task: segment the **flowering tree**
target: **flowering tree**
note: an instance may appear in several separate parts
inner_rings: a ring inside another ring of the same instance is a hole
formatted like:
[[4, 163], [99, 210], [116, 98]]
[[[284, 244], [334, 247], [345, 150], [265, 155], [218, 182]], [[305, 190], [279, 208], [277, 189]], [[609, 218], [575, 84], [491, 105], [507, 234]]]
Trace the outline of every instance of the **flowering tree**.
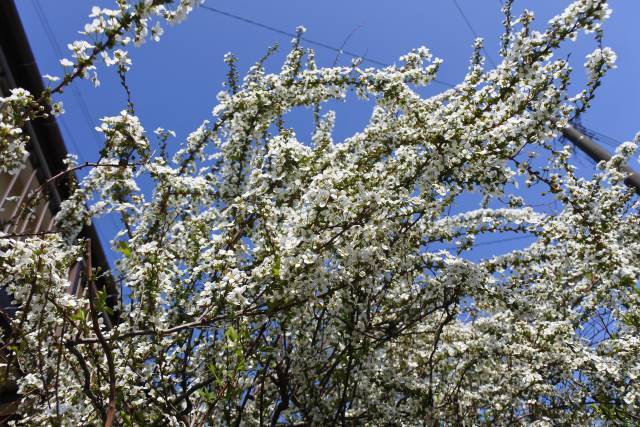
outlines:
[[[600, 23], [610, 14], [605, 0], [577, 0], [539, 31], [532, 30], [533, 13], [511, 16], [511, 1], [506, 1], [500, 65], [485, 70], [478, 39], [464, 82], [426, 100], [415, 89], [433, 82], [441, 62], [421, 47], [400, 58], [400, 65], [377, 69], [359, 66], [320, 68], [297, 37], [279, 72], [267, 74], [261, 60], [240, 80], [230, 54], [228, 91], [220, 94], [212, 117], [177, 145], [174, 133], [159, 129], [153, 141], [135, 115], [133, 106], [101, 122], [104, 145], [97, 162], [69, 165], [69, 170], [91, 169], [57, 214], [57, 233], [31, 237], [0, 234], [0, 280], [20, 306], [5, 344], [11, 353], [3, 372], [19, 366], [22, 422], [29, 424], [255, 425], [524, 424], [583, 424], [602, 421], [637, 422], [640, 411], [640, 309], [637, 282], [640, 275], [640, 226], [637, 197], [624, 186], [624, 165], [636, 148], [628, 142], [588, 180], [575, 176], [568, 147], [557, 149], [549, 141], [575, 116], [587, 108], [604, 73], [614, 65], [615, 53], [602, 46]], [[181, 21], [197, 1], [148, 0], [130, 3], [120, 0], [115, 10], [94, 8], [83, 40], [72, 44], [73, 60], [63, 60], [65, 76], [39, 98], [19, 88], [1, 102], [0, 169], [16, 174], [25, 158], [23, 124], [45, 113], [52, 97], [77, 78], [96, 79], [97, 60], [116, 67], [124, 82], [130, 64], [125, 47], [162, 34], [160, 21]], [[69, 296], [67, 272], [86, 247], [77, 237], [81, 227], [99, 215], [118, 213], [124, 227], [110, 242], [120, 253], [116, 274], [125, 294], [117, 324], [108, 330], [96, 313], [105, 309], [103, 295], [91, 291], [86, 298]], [[325, 110], [327, 101], [344, 99], [351, 91], [375, 105], [367, 127], [343, 141], [332, 140], [333, 112]], [[584, 33], [594, 33], [599, 46], [587, 59], [588, 85], [576, 95], [567, 93], [572, 68], [553, 52], [565, 41]], [[526, 233], [534, 239], [526, 248], [471, 261], [476, 236], [507, 233]], [[289, 128], [282, 116], [300, 106], [313, 108], [315, 128], [308, 142]], [[525, 197], [542, 193], [556, 201], [560, 209], [546, 213], [525, 204]], [[462, 211], [460, 201], [472, 192], [483, 197], [478, 208]], [[151, 193], [140, 190], [140, 179], [154, 183]]]

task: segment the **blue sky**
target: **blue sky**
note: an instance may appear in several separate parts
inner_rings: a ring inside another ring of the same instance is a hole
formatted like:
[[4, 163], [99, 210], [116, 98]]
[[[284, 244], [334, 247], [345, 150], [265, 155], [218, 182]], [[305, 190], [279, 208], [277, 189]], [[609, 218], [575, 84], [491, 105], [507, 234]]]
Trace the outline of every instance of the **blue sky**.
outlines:
[[[305, 37], [334, 46], [340, 46], [349, 38], [344, 49], [386, 63], [391, 63], [411, 48], [424, 45], [444, 61], [439, 78], [455, 84], [465, 73], [474, 37], [452, 0], [427, 1], [329, 0], [314, 2], [295, 0], [260, 1], [206, 0], [206, 5], [286, 31], [293, 31], [299, 24], [308, 28]], [[231, 51], [238, 55], [241, 72], [262, 55], [270, 45], [279, 42], [285, 52], [290, 38], [204, 9], [198, 9], [181, 25], [166, 28], [161, 43], [148, 43], [132, 52], [134, 64], [128, 77], [137, 110], [148, 132], [159, 126], [175, 130], [182, 138], [209, 116], [227, 70], [223, 62], [224, 53]], [[640, 27], [636, 24], [640, 13], [640, 2], [636, 0], [611, 0], [613, 15], [605, 26], [605, 43], [618, 52], [618, 68], [607, 76], [592, 109], [582, 119], [586, 126], [620, 141], [629, 140], [640, 130], [640, 84], [638, 80], [640, 64]], [[109, 7], [113, 1], [49, 0], [16, 0], [24, 25], [41, 72], [45, 74], [62, 74], [54, 40], [66, 54], [66, 43], [78, 38], [77, 31], [83, 27], [92, 5]], [[69, 151], [78, 152], [81, 160], [96, 159], [99, 148], [98, 141], [91, 127], [97, 125], [97, 118], [116, 114], [125, 107], [124, 96], [111, 69], [101, 72], [102, 85], [96, 90], [84, 81], [63, 96], [66, 111], [61, 126]], [[456, 0], [477, 33], [485, 39], [488, 52], [496, 60], [501, 28], [500, 0]], [[538, 28], [568, 4], [569, 0], [515, 0], [516, 11], [528, 8], [536, 12]], [[356, 108], [338, 108], [337, 130], [343, 137], [361, 128], [368, 118], [369, 107], [362, 105]], [[585, 55], [595, 47], [591, 40], [583, 38], [564, 49], [572, 52], [571, 61], [576, 71], [576, 83], [583, 81], [582, 65]], [[336, 53], [318, 47], [319, 63], [330, 66], [336, 60]], [[104, 240], [113, 234], [116, 226], [113, 221], [101, 220], [98, 225]], [[443, 86], [433, 85], [427, 93], [441, 91]], [[279, 64], [277, 58], [270, 62], [274, 70]], [[342, 57], [339, 62], [348, 62], [350, 58]], [[47, 36], [46, 25], [52, 29]], [[590, 167], [585, 159], [583, 167]]]

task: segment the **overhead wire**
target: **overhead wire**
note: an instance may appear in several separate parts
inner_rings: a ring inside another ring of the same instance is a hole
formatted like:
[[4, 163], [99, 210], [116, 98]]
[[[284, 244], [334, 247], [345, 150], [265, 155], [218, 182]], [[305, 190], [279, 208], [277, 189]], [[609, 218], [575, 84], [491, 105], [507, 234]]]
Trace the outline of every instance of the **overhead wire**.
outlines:
[[[459, 13], [465, 22], [468, 29], [469, 29], [476, 39], [481, 37], [474, 28], [470, 21], [467, 17], [464, 11], [459, 4], [457, 0], [451, 0], [457, 9]], [[490, 63], [495, 68], [497, 65], [483, 44], [482, 49]]]
[[363, 24], [359, 25], [353, 29], [352, 30], [343, 41], [339, 48], [340, 50], [341, 51], [336, 54], [333, 64], [334, 68], [337, 65], [340, 57], [340, 54], [349, 41], [357, 31], [361, 28], [362, 28], [362, 25]]
[[[573, 125], [579, 127], [582, 131], [593, 139], [595, 139], [612, 148], [616, 148], [620, 143], [620, 142], [606, 135], [592, 129], [590, 129], [581, 124], [575, 124]], [[453, 3], [462, 17], [471, 33], [477, 38], [479, 37], [477, 32], [459, 4], [457, 0], [452, 0]], [[483, 50], [488, 59], [494, 67], [497, 66], [483, 45]], [[584, 157], [590, 159], [590, 163], [594, 163], [590, 157], [584, 155]], [[499, 0], [501, 5], [504, 5], [503, 1]]]
[[[36, 14], [41, 24], [48, 39], [50, 44], [54, 50], [58, 51], [59, 49], [56, 45], [55, 40], [51, 31], [51, 28], [47, 25], [45, 15], [44, 15], [39, 3], [35, 0], [33, 2], [33, 3]], [[75, 138], [68, 125], [65, 117], [62, 115], [57, 117], [57, 121], [61, 124], [64, 131], [67, 137], [77, 154], [81, 161], [85, 160], [82, 154], [78, 144]], [[55, 53], [60, 57], [63, 56], [57, 53]]]
[[[62, 58], [65, 56], [56, 37], [39, 0], [32, 0], [38, 18], [42, 26], [51, 46], [58, 57]], [[94, 130], [94, 126], [91, 113], [85, 100], [77, 86], [72, 85], [72, 91], [88, 129], [94, 140], [99, 147], [101, 143]], [[61, 124], [76, 153], [81, 161], [86, 160], [73, 133], [69, 127], [64, 114], [56, 118]], [[99, 227], [95, 228], [103, 242], [109, 242], [109, 239], [106, 239], [103, 230]], [[115, 230], [119, 230], [121, 228], [113, 217], [109, 215], [109, 221]]]
[[[293, 38], [298, 37], [295, 33], [287, 31], [232, 13], [207, 5], [200, 5], [202, 9], [257, 27], [264, 29], [271, 32]], [[339, 55], [344, 55], [361, 60], [377, 66], [388, 67], [388, 63], [366, 56], [360, 55], [343, 49], [345, 43], [340, 47], [336, 47], [323, 42], [305, 37], [300, 37], [301, 40], [309, 44], [335, 52]], [[460, 5], [457, 0], [452, 0], [454, 5], [465, 22], [467, 27], [474, 37], [479, 38], [478, 33]], [[516, 237], [477, 243], [476, 246], [482, 246], [524, 239], [533, 237], [531, 236], [518, 236]], [[605, 135], [582, 126], [586, 130], [592, 134], [601, 135], [611, 141], [603, 142], [611, 146], [613, 142], [619, 142]], [[497, 66], [491, 55], [484, 46], [482, 48], [488, 61], [495, 67]], [[456, 86], [452, 83], [437, 79], [435, 82], [447, 87], [452, 88]], [[347, 41], [352, 35], [353, 31], [347, 38]], [[503, 1], [499, 0], [500, 4], [504, 5]], [[597, 139], [602, 141], [602, 138]]]
[[581, 124], [575, 124], [573, 125], [590, 137], [610, 147], [616, 149], [621, 143], [621, 141], [593, 129], [589, 128], [584, 125], [580, 123]]
[[[529, 235], [520, 235], [522, 236], [517, 236], [505, 238], [486, 241], [482, 242], [478, 242], [473, 244], [473, 248], [480, 246], [484, 246], [503, 243], [522, 240], [535, 238], [537, 236]], [[447, 250], [457, 250], [461, 248], [455, 246], [449, 246], [442, 249]]]
[[[33, 4], [38, 18], [55, 53], [59, 58], [63, 58], [65, 56], [49, 23], [47, 16], [42, 7], [39, 0], [33, 0]], [[87, 104], [79, 89], [74, 85], [72, 85], [72, 91], [73, 93], [86, 125], [95, 142], [99, 145], [101, 143], [94, 130], [94, 124]], [[59, 121], [61, 121], [65, 129], [71, 140], [71, 142], [79, 157], [83, 157], [78, 144], [70, 130], [64, 119]]]
[[[282, 35], [293, 38], [298, 37], [295, 33], [283, 30], [267, 24], [210, 6], [204, 4], [199, 7], [208, 11], [251, 25]], [[384, 67], [388, 67], [390, 64], [370, 57], [357, 54], [343, 49], [347, 41], [353, 36], [354, 30], [347, 37], [340, 47], [336, 47], [323, 42], [301, 36], [301, 40], [313, 45], [341, 54], [367, 62], [371, 64]], [[470, 31], [475, 37], [479, 37], [477, 32], [463, 10], [460, 6], [457, 0], [452, 0]], [[609, 139], [609, 144], [614, 142], [618, 145], [619, 141], [581, 125], [582, 128], [602, 137]], [[452, 88], [456, 86], [454, 84], [437, 78], [436, 82], [447, 87]], [[494, 67], [497, 66], [490, 55], [483, 46], [485, 54]], [[503, 1], [499, 0], [500, 4], [503, 5]]]
[[[232, 13], [207, 5], [201, 5], [200, 8], [259, 28], [287, 37], [296, 38], [297, 34]], [[300, 37], [301, 40], [311, 45], [335, 52], [339, 55], [343, 55], [382, 67], [389, 67], [388, 63], [343, 49], [345, 43], [338, 47], [306, 37]], [[38, 17], [53, 48], [60, 57], [64, 56], [38, 0], [33, 0]], [[88, 107], [81, 94], [74, 85], [74, 93], [89, 130], [93, 131], [93, 126]], [[463, 19], [467, 27], [474, 37], [480, 38], [477, 32], [457, 0], [451, 0]], [[530, 238], [534, 236], [519, 236], [508, 238], [476, 243], [476, 247]], [[616, 140], [601, 133], [582, 126], [591, 136], [598, 135], [604, 138], [596, 138], [611, 146]], [[63, 120], [63, 126], [68, 134], [75, 149], [79, 151], [77, 144], [66, 123]], [[435, 78], [434, 82], [449, 88], [456, 87], [452, 83]], [[486, 58], [496, 68], [496, 63], [483, 45]], [[602, 139], [611, 140], [606, 143]], [[111, 216], [111, 221], [115, 222]], [[503, 4], [502, 0], [498, 1]], [[95, 133], [91, 132], [94, 137]]]
[[[297, 34], [287, 31], [247, 18], [206, 5], [201, 5], [200, 8], [208, 11], [267, 30], [271, 32], [293, 38], [299, 37]], [[306, 37], [300, 37], [300, 40], [312, 45], [326, 49], [337, 53], [343, 55], [358, 59], [371, 64], [383, 67], [389, 67], [390, 64], [346, 50]], [[439, 79], [435, 79], [434, 82], [450, 88], [456, 87], [453, 84]]]
[[500, 239], [493, 240], [489, 241], [474, 243], [474, 246], [482, 246], [495, 244], [508, 242], [521, 240], [534, 238], [537, 236], [527, 235], [521, 235], [523, 236], [518, 236]]

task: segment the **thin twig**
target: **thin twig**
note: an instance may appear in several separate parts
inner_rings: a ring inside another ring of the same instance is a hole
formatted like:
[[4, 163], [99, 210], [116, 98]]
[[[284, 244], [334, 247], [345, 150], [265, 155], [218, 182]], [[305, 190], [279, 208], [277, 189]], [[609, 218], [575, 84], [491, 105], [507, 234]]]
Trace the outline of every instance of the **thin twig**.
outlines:
[[86, 245], [86, 266], [87, 284], [89, 292], [89, 305], [93, 329], [98, 340], [104, 351], [107, 360], [109, 379], [109, 401], [105, 423], [105, 427], [111, 427], [114, 420], [116, 409], [116, 379], [115, 366], [111, 347], [103, 335], [98, 320], [98, 314], [95, 305], [96, 290], [93, 281], [92, 271], [91, 244], [91, 240], [87, 238]]

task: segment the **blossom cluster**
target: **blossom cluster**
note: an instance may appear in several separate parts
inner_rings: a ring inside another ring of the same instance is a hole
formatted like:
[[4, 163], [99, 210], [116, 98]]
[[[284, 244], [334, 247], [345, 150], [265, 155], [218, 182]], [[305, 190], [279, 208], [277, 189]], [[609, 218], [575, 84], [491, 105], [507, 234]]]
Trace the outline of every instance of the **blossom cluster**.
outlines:
[[28, 154], [26, 147], [29, 137], [25, 133], [24, 129], [27, 123], [30, 119], [30, 111], [34, 106], [37, 107], [31, 94], [25, 89], [18, 88], [11, 90], [11, 94], [7, 97], [0, 97], [0, 173], [8, 173], [12, 175], [17, 173], [24, 167]]

